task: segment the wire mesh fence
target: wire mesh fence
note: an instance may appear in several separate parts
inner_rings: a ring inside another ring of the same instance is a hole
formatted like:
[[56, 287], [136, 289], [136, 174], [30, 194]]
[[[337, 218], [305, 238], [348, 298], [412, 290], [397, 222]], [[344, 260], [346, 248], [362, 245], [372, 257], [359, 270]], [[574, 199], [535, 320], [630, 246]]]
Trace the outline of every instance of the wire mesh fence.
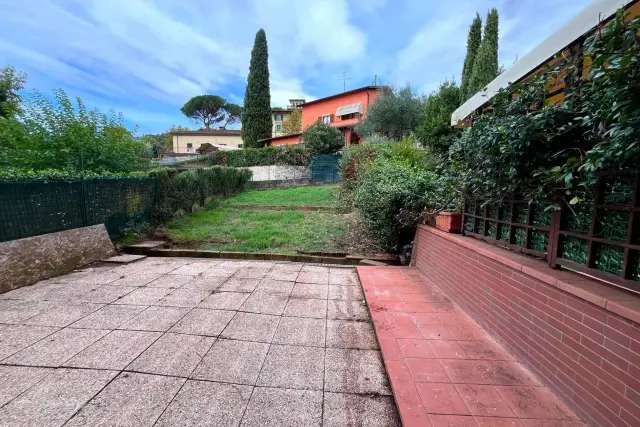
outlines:
[[65, 182], [61, 181], [19, 182], [0, 183], [0, 242], [86, 226], [104, 223], [111, 237], [118, 237], [130, 222], [150, 222], [155, 195], [155, 178], [120, 178], [108, 179], [81, 180]]
[[337, 155], [316, 155], [312, 157], [311, 166], [311, 180], [314, 182], [318, 182], [331, 183], [340, 181], [339, 168], [339, 164], [341, 156]]
[[553, 210], [544, 205], [532, 204], [519, 200], [508, 200], [499, 205], [486, 205], [468, 202], [464, 206], [463, 233], [514, 250], [546, 259], [552, 267], [562, 266], [591, 275], [640, 293], [640, 174], [605, 176], [598, 181], [593, 190], [584, 195], [587, 200], [575, 208], [563, 203], [561, 210]]

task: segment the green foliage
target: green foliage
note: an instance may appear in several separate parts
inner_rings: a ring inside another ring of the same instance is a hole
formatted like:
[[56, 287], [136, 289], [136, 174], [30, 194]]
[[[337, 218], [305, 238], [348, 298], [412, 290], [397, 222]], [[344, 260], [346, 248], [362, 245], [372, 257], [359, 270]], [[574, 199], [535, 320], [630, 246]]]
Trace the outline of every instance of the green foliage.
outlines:
[[201, 168], [182, 172], [168, 168], [153, 170], [150, 175], [156, 177], [157, 190], [152, 222], [157, 225], [174, 218], [178, 212], [189, 212], [198, 207], [202, 207], [213, 196], [229, 196], [243, 190], [251, 177], [251, 171], [243, 169], [214, 166], [206, 168]]
[[414, 92], [410, 85], [400, 89], [384, 88], [374, 102], [368, 107], [366, 118], [357, 125], [355, 129], [357, 133], [365, 137], [369, 137], [373, 135], [379, 135], [396, 140], [400, 140], [403, 136], [407, 136], [416, 129], [420, 122], [420, 118], [422, 114], [423, 104], [421, 97]]
[[42, 169], [38, 170], [9, 167], [4, 168], [0, 168], [0, 182], [23, 181], [69, 181], [87, 179], [110, 178], [139, 178], [148, 176], [149, 171], [121, 172], [117, 172], [103, 171], [99, 172], [55, 169]]
[[200, 95], [192, 98], [181, 108], [181, 112], [187, 117], [197, 122], [202, 122], [204, 127], [208, 129], [221, 123], [223, 128], [239, 121], [242, 111], [241, 107], [235, 104], [229, 103], [222, 97], [215, 95]]
[[284, 118], [282, 126], [282, 132], [286, 135], [300, 133], [302, 129], [302, 115], [301, 110], [297, 109], [290, 114]]
[[339, 130], [329, 125], [319, 121], [305, 129], [302, 135], [306, 150], [307, 148], [312, 155], [321, 154], [332, 154], [343, 148], [345, 144], [345, 138]]
[[467, 46], [467, 51], [463, 67], [460, 91], [460, 104], [465, 102], [471, 95], [468, 94], [469, 83], [470, 81], [476, 56], [481, 43], [482, 34], [482, 21], [480, 15], [477, 13], [470, 27], [468, 35]]
[[23, 89], [26, 82], [26, 73], [17, 72], [13, 66], [9, 65], [0, 69], [0, 118], [10, 118], [20, 113], [21, 109], [22, 97], [18, 92]]
[[388, 250], [398, 250], [402, 245], [412, 241], [415, 230], [415, 221], [406, 222], [399, 220], [404, 211], [421, 212], [427, 205], [427, 195], [438, 191], [436, 186], [437, 176], [432, 172], [409, 166], [405, 164], [386, 160], [378, 160], [363, 170], [358, 182], [355, 193], [355, 204], [359, 211], [363, 222], [373, 234], [381, 246]]
[[[640, 41], [636, 36], [640, 31], [640, 18], [625, 23], [622, 10], [615, 19], [585, 40], [585, 55], [592, 63], [588, 79], [576, 89], [569, 90], [564, 103], [560, 105], [545, 105], [544, 101], [549, 82], [556, 79], [561, 69], [550, 70], [546, 75], [502, 91], [492, 99], [493, 109], [474, 120], [473, 124], [452, 147], [452, 163], [468, 194], [485, 202], [496, 202], [517, 192], [530, 201], [553, 201], [558, 190], [564, 192], [572, 206], [582, 202], [590, 192], [602, 171], [618, 171], [626, 169], [637, 169], [640, 165], [640, 146], [636, 137], [640, 131], [640, 58], [636, 55], [640, 48]], [[578, 63], [567, 64], [567, 81], [575, 81], [582, 71]]]
[[420, 125], [415, 131], [415, 135], [422, 144], [427, 147], [434, 153], [447, 156], [449, 147], [459, 132], [456, 128], [451, 126], [451, 114], [459, 107], [460, 89], [454, 81], [446, 81], [441, 83], [439, 89], [428, 96], [425, 102], [424, 109]]
[[220, 165], [234, 167], [267, 166], [265, 165], [283, 165], [306, 166], [310, 163], [310, 155], [309, 151], [298, 146], [290, 145], [279, 147], [249, 148], [248, 149], [229, 151], [219, 151], [212, 153], [209, 159], [209, 165]]
[[252, 51], [248, 78], [244, 101], [244, 109], [242, 115], [242, 135], [243, 143], [245, 148], [260, 148], [263, 144], [257, 141], [271, 137], [272, 128], [271, 103], [269, 80], [268, 57], [268, 49], [266, 35], [264, 30], [260, 29], [256, 35]]
[[484, 89], [487, 85], [498, 76], [499, 72], [498, 54], [499, 32], [499, 15], [496, 8], [492, 8], [488, 13], [485, 23], [483, 38], [474, 61], [471, 76], [469, 79], [469, 85], [466, 94], [467, 99]]
[[128, 172], [148, 167], [148, 154], [146, 145], [133, 136], [133, 132], [125, 127], [123, 117], [112, 112], [105, 114], [96, 109], [88, 110], [79, 97], [74, 104], [63, 90], [56, 90], [53, 101], [36, 91], [30, 96], [29, 103], [22, 107], [23, 113], [17, 118], [0, 118], [0, 167], [11, 167], [38, 170], [43, 169], [58, 169], [62, 170]]

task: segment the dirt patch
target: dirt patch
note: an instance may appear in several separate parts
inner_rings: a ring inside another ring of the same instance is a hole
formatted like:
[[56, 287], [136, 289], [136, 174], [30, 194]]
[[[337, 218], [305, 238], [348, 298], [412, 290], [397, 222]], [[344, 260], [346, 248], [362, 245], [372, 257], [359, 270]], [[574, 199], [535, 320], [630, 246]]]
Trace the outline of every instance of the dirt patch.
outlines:
[[350, 253], [354, 254], [371, 255], [379, 254], [384, 252], [375, 241], [372, 235], [362, 223], [357, 212], [353, 212], [342, 215], [346, 224], [346, 230], [344, 235], [341, 239], [330, 242], [331, 251], [335, 252]]

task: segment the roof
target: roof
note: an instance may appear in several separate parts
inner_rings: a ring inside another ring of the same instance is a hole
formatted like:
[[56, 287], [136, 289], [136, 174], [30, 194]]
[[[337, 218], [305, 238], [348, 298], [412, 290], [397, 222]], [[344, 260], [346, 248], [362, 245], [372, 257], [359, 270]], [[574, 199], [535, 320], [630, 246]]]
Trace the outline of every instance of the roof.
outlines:
[[269, 141], [283, 139], [285, 139], [300, 136], [302, 135], [301, 131], [300, 133], [296, 133], [285, 135], [267, 138], [258, 140], [258, 142]]
[[520, 59], [512, 66], [487, 85], [486, 89], [476, 94], [454, 111], [451, 117], [451, 125], [455, 126], [459, 121], [464, 119], [488, 102], [500, 89], [505, 88], [527, 76], [562, 50], [598, 25], [604, 19], [615, 14], [618, 9], [633, 2], [635, 0], [594, 0], [589, 5], [527, 54]]
[[313, 104], [331, 99], [337, 98], [342, 96], [368, 90], [380, 90], [385, 86], [376, 86], [370, 85], [372, 86], [366, 86], [348, 91], [341, 93], [318, 99], [311, 101], [306, 102], [301, 106], [307, 106]]
[[241, 136], [241, 130], [214, 129], [200, 129], [202, 130], [188, 131], [181, 131], [171, 132], [172, 135], [197, 135], [220, 136]]

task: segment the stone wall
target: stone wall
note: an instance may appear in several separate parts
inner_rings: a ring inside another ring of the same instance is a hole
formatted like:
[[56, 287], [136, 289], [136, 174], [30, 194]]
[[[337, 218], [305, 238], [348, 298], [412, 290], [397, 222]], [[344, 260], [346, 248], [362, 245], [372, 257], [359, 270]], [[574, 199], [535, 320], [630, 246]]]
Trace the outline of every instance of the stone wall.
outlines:
[[115, 251], [104, 224], [102, 224], [4, 242], [0, 242], [0, 293], [31, 284], [43, 279], [60, 275], [68, 272], [80, 266], [114, 255]]
[[308, 166], [271, 165], [273, 166], [257, 166], [249, 167], [247, 168], [253, 172], [252, 181], [272, 181], [308, 179], [312, 176]]

